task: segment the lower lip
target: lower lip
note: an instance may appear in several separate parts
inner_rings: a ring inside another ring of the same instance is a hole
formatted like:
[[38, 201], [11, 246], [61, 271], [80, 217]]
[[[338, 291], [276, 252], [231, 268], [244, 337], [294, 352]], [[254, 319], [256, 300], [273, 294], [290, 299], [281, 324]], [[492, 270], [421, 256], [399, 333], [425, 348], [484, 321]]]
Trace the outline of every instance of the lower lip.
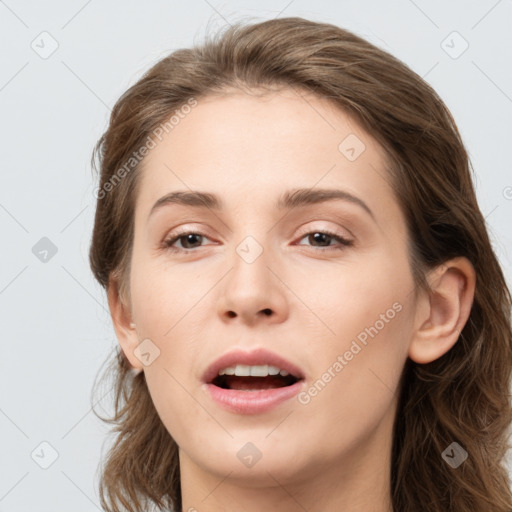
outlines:
[[207, 391], [212, 399], [223, 408], [231, 412], [238, 414], [257, 414], [266, 412], [272, 410], [280, 404], [296, 396], [304, 385], [304, 381], [300, 380], [292, 385], [279, 388], [261, 390], [257, 391], [247, 391], [224, 389], [209, 383], [205, 385]]

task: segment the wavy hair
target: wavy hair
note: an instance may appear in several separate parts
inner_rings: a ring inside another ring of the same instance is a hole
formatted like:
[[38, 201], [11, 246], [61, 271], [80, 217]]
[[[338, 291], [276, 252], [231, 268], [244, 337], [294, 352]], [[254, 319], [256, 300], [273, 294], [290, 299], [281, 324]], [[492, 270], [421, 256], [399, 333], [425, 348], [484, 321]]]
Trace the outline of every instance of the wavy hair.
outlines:
[[[156, 130], [188, 102], [235, 88], [250, 91], [289, 87], [325, 98], [356, 120], [386, 151], [390, 183], [407, 222], [409, 258], [416, 288], [427, 290], [426, 272], [456, 256], [467, 257], [476, 271], [476, 289], [470, 316], [455, 345], [439, 359], [427, 364], [417, 364], [408, 358], [403, 369], [392, 441], [391, 489], [394, 512], [496, 512], [510, 512], [512, 505], [510, 483], [505, 464], [512, 413], [509, 388], [512, 364], [511, 294], [491, 244], [473, 187], [471, 163], [452, 115], [435, 91], [403, 62], [357, 35], [332, 24], [291, 17], [249, 24], [237, 23], [189, 49], [178, 49], [159, 61], [120, 97], [113, 109], [107, 128], [93, 150], [92, 165], [99, 170], [100, 184], [89, 260], [95, 278], [108, 291], [113, 275], [120, 279], [120, 297], [129, 298], [129, 273], [134, 223], [134, 208], [142, 165], [137, 161], [122, 174], [120, 169]], [[113, 380], [114, 414], [102, 419], [112, 424], [115, 437], [102, 468], [100, 492], [102, 506], [110, 512], [141, 510], [148, 506], [182, 508], [178, 448], [156, 412], [142, 372], [135, 376], [119, 348], [107, 372]], [[465, 462], [455, 470], [442, 460], [441, 453], [455, 440], [470, 454]]]

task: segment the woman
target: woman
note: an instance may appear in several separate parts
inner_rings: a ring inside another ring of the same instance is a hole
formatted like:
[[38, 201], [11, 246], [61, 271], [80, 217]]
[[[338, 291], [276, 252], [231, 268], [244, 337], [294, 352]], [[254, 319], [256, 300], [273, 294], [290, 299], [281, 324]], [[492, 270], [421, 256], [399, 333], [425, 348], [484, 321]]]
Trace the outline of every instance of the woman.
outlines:
[[116, 439], [107, 456], [101, 483], [102, 505], [109, 511], [170, 507], [177, 511], [368, 511], [505, 512], [512, 508], [508, 477], [503, 462], [508, 447], [506, 433], [512, 419], [508, 389], [512, 364], [510, 294], [490, 242], [471, 179], [468, 157], [452, 116], [436, 93], [403, 63], [357, 36], [333, 25], [286, 17], [251, 25], [236, 25], [196, 48], [178, 50], [160, 61], [120, 98], [94, 153], [99, 156], [100, 182], [90, 261], [95, 276], [106, 290], [120, 349], [114, 362]]

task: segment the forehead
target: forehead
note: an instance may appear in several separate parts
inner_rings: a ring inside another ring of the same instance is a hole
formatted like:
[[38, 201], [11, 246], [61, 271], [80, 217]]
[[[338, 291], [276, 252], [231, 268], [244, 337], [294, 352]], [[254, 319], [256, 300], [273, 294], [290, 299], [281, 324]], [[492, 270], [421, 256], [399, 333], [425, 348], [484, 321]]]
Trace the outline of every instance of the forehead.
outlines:
[[362, 196], [377, 209], [385, 209], [395, 203], [385, 168], [386, 157], [383, 148], [349, 116], [326, 99], [289, 89], [262, 94], [250, 94], [239, 91], [201, 98], [189, 113], [180, 117], [179, 123], [162, 136], [143, 161], [137, 209], [148, 213], [155, 202], [163, 195], [174, 190], [197, 190], [208, 191], [225, 198], [224, 204], [252, 201], [259, 204], [274, 205], [283, 192], [290, 189], [320, 187], [342, 188], [355, 195]]

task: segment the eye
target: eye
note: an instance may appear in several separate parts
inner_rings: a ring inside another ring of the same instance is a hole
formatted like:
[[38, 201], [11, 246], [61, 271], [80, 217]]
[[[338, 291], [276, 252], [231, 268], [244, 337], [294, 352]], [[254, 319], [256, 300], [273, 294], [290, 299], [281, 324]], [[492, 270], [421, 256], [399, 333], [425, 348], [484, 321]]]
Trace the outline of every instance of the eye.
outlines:
[[[336, 233], [325, 230], [320, 231], [312, 231], [304, 234], [300, 240], [307, 238], [312, 243], [318, 243], [323, 245], [317, 246], [320, 250], [342, 250], [346, 247], [353, 245], [353, 242], [344, 238], [340, 235]], [[329, 241], [336, 240], [339, 242], [339, 245], [330, 245]], [[297, 244], [300, 245], [305, 245], [303, 244]]]
[[[169, 249], [171, 251], [186, 251], [201, 246], [201, 244], [197, 245], [198, 241], [207, 236], [203, 234], [195, 231], [183, 231], [173, 235], [171, 238], [164, 240], [163, 244], [165, 248]], [[182, 242], [182, 247], [174, 247], [174, 244], [179, 241]]]

